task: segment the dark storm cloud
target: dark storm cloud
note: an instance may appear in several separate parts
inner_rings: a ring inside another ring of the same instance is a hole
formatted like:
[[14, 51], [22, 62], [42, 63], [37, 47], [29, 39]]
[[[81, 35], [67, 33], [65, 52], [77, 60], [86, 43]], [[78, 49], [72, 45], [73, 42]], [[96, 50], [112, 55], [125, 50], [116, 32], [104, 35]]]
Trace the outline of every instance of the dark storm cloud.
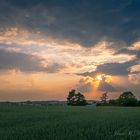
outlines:
[[119, 75], [117, 76], [121, 75], [119, 76], [124, 75], [128, 75], [130, 73], [129, 68], [137, 63], [134, 61], [128, 61], [130, 62], [120, 63], [108, 63], [102, 64], [98, 66], [97, 67], [95, 71], [91, 72], [86, 72], [79, 75], [88, 76], [95, 76], [97, 74], [101, 73], [109, 75]]
[[50, 64], [46, 66], [48, 67], [44, 67], [42, 64], [43, 59], [40, 58], [36, 56], [30, 55], [32, 54], [27, 54], [19, 52], [13, 52], [2, 49], [0, 49], [0, 70], [6, 70], [15, 69], [25, 72], [41, 72], [41, 71], [43, 72], [54, 73], [59, 71], [63, 66], [59, 65], [55, 63], [56, 64]]
[[36, 31], [40, 31], [48, 34], [53, 37], [58, 37], [56, 38], [64, 39], [81, 44], [85, 46], [89, 46], [94, 44], [104, 38], [114, 41], [119, 42], [124, 42], [128, 44], [140, 39], [140, 27], [139, 29], [140, 21], [140, 1], [138, 0], [95, 0], [36, 0], [1, 0], [0, 7], [0, 27], [3, 28], [13, 26], [24, 27], [30, 30]]
[[128, 68], [132, 66], [133, 64], [134, 66], [134, 61], [129, 61], [131, 62], [119, 63], [108, 63], [100, 65], [97, 67], [97, 72], [99, 72], [112, 75], [127, 75], [129, 72]]

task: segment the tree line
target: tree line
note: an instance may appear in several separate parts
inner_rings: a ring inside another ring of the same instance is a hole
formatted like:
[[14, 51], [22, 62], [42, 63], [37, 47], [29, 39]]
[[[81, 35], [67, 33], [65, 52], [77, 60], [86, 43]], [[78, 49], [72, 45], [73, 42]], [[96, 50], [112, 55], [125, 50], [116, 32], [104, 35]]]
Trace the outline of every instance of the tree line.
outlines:
[[[140, 102], [131, 91], [125, 91], [127, 92], [123, 92], [117, 99], [108, 99], [108, 94], [107, 92], [103, 93], [100, 99], [101, 99], [100, 102], [97, 102], [96, 106], [140, 106]], [[79, 92], [75, 92], [77, 91], [74, 89], [70, 91], [67, 98], [67, 105], [77, 106], [81, 106], [88, 105], [88, 104], [87, 100], [86, 100], [84, 95]]]

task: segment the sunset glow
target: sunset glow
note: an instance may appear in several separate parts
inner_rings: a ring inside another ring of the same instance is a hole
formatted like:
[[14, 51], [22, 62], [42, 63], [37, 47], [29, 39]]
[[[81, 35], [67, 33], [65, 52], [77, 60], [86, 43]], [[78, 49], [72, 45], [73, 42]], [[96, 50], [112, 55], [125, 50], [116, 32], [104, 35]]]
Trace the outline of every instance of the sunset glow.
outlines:
[[[85, 95], [86, 98], [91, 99], [99, 99], [100, 94], [107, 90], [112, 98], [121, 93], [122, 91], [131, 89], [135, 92], [137, 97], [140, 98], [140, 91], [139, 87], [140, 81], [140, 43], [139, 20], [136, 16], [135, 10], [140, 10], [132, 4], [123, 1], [122, 6], [116, 2], [116, 6], [112, 3], [106, 5], [105, 1], [94, 1], [84, 2], [83, 0], [81, 6], [78, 1], [69, 2], [67, 1], [42, 1], [42, 0], [34, 2], [33, 0], [25, 2], [15, 1], [10, 0], [6, 1], [2, 1], [0, 7], [4, 11], [0, 13], [0, 101], [37, 100], [53, 100], [57, 99], [61, 100], [65, 100], [68, 93], [71, 89], [76, 89]], [[126, 10], [132, 6], [132, 12], [130, 13]]]
[[97, 80], [101, 81], [102, 79], [102, 75], [99, 75], [95, 78], [97, 78]]

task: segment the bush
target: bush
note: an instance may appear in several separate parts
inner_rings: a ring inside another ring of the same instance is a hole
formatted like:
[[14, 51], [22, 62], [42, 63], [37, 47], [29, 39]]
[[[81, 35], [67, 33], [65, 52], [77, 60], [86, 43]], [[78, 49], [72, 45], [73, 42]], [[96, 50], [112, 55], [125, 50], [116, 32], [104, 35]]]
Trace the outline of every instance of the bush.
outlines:
[[113, 99], [111, 100], [109, 100], [109, 105], [112, 106], [117, 106], [118, 104], [117, 100]]

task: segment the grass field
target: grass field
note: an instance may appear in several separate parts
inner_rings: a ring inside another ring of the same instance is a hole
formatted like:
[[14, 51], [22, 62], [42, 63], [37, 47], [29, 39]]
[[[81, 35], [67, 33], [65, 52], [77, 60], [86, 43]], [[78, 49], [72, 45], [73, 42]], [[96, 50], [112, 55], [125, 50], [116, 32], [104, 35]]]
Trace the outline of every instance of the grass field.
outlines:
[[83, 107], [53, 106], [0, 106], [0, 140], [130, 140], [140, 140], [140, 108], [134, 108], [112, 107], [89, 107], [91, 106]]

